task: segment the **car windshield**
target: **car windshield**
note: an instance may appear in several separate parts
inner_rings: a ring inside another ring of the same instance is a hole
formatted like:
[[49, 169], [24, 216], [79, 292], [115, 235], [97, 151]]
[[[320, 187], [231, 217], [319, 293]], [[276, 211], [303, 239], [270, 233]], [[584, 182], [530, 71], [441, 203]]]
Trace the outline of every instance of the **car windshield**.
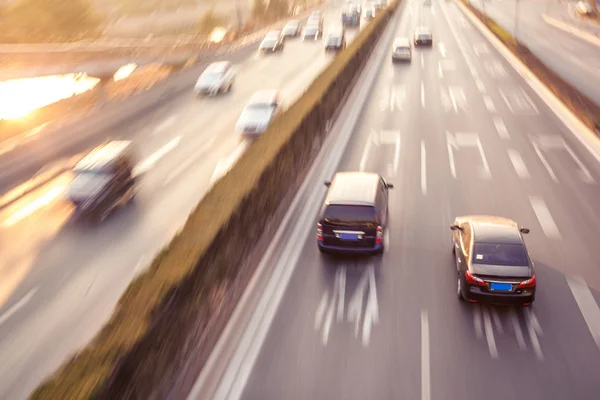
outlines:
[[317, 33], [318, 29], [317, 27], [307, 27], [305, 31], [308, 34], [313, 34]]
[[529, 262], [525, 248], [522, 244], [507, 244], [503, 243], [499, 244], [491, 243], [483, 243], [475, 243], [473, 247], [473, 263], [476, 264], [497, 265], [504, 266], [528, 266]]
[[268, 122], [272, 116], [275, 109], [275, 106], [267, 106], [263, 104], [259, 105], [248, 105], [244, 110], [241, 117], [242, 121], [250, 123], [259, 123]]
[[329, 36], [326, 41], [327, 45], [330, 45], [337, 46], [341, 45], [341, 37], [337, 36]]
[[261, 46], [262, 47], [270, 48], [275, 46], [277, 42], [277, 40], [275, 39], [268, 38], [262, 41]]
[[220, 79], [222, 73], [218, 72], [206, 72], [201, 75], [201, 76], [199, 80], [200, 83], [207, 84], [213, 83]]
[[377, 224], [376, 212], [374, 207], [370, 206], [340, 205], [330, 205], [326, 207], [323, 217], [325, 222], [334, 225], [352, 225], [358, 223], [362, 224], [375, 225]]

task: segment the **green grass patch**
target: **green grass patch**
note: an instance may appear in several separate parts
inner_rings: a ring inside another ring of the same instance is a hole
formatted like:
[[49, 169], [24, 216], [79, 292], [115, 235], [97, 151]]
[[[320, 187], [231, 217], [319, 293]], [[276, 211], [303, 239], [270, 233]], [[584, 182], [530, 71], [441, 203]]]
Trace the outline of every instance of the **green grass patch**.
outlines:
[[192, 330], [206, 329], [211, 319], [220, 312], [221, 305], [238, 273], [243, 260], [254, 250], [257, 240], [286, 195], [299, 181], [315, 156], [314, 144], [322, 142], [327, 121], [331, 119], [367, 59], [398, 3], [394, 2], [359, 34], [353, 42], [322, 72], [299, 100], [273, 122], [267, 132], [252, 145], [228, 174], [213, 186], [189, 217], [182, 231], [154, 260], [148, 271], [133, 281], [120, 300], [110, 320], [92, 342], [69, 361], [32, 395], [32, 399], [131, 399], [165, 398], [160, 385], [172, 384], [186, 355]]

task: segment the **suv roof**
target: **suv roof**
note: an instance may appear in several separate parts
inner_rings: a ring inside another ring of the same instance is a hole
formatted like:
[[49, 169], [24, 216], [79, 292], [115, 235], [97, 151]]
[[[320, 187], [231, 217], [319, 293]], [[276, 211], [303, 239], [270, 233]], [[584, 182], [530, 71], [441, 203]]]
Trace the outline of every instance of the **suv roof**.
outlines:
[[261, 91], [258, 91], [254, 93], [248, 102], [248, 104], [258, 104], [273, 105], [278, 104], [278, 92], [275, 90], [265, 90]]
[[377, 193], [379, 182], [381, 178], [378, 174], [374, 173], [356, 172], [341, 172], [336, 174], [332, 183], [324, 204], [331, 205], [374, 205]]
[[76, 165], [74, 169], [77, 170], [100, 170], [105, 168], [113, 162], [130, 148], [132, 143], [131, 141], [113, 141], [106, 144], [98, 146], [87, 155], [80, 161]]

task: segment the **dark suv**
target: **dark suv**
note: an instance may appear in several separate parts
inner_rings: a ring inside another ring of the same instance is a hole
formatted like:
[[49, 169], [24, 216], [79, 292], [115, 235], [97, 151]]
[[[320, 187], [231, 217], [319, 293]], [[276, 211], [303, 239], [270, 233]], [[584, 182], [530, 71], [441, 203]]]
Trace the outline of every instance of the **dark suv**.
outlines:
[[319, 215], [317, 227], [317, 240], [319, 251], [329, 253], [382, 253], [384, 249], [384, 231], [387, 227], [388, 213], [388, 192], [393, 186], [377, 174], [360, 172], [344, 172], [336, 174], [332, 182], [325, 183], [329, 190]]

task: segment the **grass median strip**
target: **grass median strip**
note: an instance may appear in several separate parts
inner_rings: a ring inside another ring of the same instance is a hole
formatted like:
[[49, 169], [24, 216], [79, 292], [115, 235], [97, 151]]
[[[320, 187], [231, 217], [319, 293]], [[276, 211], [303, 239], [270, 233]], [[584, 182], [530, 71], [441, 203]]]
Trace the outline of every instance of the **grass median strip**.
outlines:
[[584, 94], [569, 83], [546, 65], [524, 45], [516, 40], [511, 34], [493, 20], [486, 16], [479, 10], [470, 4], [468, 0], [460, 0], [471, 12], [489, 28], [491, 32], [503, 42], [511, 52], [521, 60], [579, 119], [588, 127], [600, 137], [600, 106]]
[[335, 59], [292, 106], [272, 123], [268, 131], [251, 146], [229, 173], [216, 184], [193, 211], [180, 234], [156, 257], [148, 270], [131, 284], [120, 300], [112, 317], [95, 339], [68, 362], [32, 395], [33, 399], [87, 399], [164, 398], [189, 350], [192, 331], [205, 329], [220, 311], [244, 260], [254, 249], [256, 242], [285, 197], [299, 181], [315, 155], [315, 144], [321, 143], [326, 131], [325, 126], [334, 114], [354, 78], [360, 71], [399, 2], [393, 2], [390, 7], [361, 31], [351, 45]]

